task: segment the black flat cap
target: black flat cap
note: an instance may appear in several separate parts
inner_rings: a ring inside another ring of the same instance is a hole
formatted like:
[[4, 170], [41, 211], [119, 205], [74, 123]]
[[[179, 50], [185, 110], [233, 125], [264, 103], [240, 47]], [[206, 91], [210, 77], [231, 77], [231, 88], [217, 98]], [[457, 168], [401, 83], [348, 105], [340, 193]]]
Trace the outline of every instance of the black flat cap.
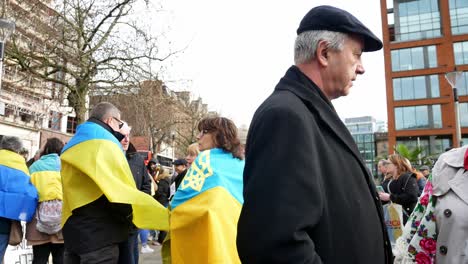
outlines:
[[173, 164], [174, 165], [176, 166], [181, 165], [187, 165], [187, 161], [184, 159], [178, 159], [174, 161]]
[[315, 30], [326, 30], [359, 35], [364, 38], [364, 51], [373, 51], [380, 50], [383, 46], [382, 42], [365, 26], [355, 17], [347, 11], [335, 7], [323, 5], [325, 6], [319, 6], [312, 9], [308, 12], [302, 20], [297, 31], [298, 35], [304, 31]]

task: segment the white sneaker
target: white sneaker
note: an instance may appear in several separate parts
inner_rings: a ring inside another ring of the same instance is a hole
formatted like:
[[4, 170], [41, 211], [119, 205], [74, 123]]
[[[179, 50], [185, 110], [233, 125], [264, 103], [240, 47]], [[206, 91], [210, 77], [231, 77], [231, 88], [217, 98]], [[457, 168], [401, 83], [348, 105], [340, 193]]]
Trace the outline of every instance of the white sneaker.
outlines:
[[147, 253], [151, 253], [155, 251], [147, 245], [142, 245], [141, 249], [141, 253], [143, 254]]

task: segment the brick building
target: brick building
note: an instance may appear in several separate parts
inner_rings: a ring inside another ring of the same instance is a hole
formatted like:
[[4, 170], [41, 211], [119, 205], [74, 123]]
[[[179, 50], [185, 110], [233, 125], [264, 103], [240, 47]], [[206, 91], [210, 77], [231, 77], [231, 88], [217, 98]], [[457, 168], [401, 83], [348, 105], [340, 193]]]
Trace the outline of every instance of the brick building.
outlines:
[[381, 4], [385, 65], [388, 119], [388, 138], [390, 150], [398, 143], [403, 143], [408, 146], [420, 145], [427, 155], [440, 153], [450, 146], [457, 146], [455, 109], [452, 88], [445, 78], [445, 74], [456, 70], [463, 71], [462, 83], [457, 85], [460, 102], [460, 118], [462, 137], [467, 144], [468, 142], [468, 1], [464, 0], [380, 0]]

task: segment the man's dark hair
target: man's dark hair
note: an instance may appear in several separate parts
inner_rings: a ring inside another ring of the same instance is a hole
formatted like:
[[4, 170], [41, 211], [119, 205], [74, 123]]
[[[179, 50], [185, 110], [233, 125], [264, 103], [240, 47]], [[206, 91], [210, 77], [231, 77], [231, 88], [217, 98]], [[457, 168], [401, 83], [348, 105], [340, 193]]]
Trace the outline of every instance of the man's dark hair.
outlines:
[[55, 153], [56, 154], [60, 154], [64, 146], [64, 143], [59, 139], [55, 137], [47, 139], [47, 141], [44, 147], [44, 149], [41, 156]]

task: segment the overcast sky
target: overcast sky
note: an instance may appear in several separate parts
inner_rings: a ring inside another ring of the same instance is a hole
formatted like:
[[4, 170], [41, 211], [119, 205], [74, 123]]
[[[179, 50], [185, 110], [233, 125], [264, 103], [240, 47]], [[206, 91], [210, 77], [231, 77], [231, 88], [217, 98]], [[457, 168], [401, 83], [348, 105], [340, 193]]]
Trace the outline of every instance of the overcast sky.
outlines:
[[[316, 1], [295, 0], [291, 1], [244, 0], [230, 1], [208, 0], [163, 0], [159, 23], [166, 29], [166, 38], [170, 40], [172, 49], [187, 47], [184, 52], [173, 58], [166, 66], [163, 77], [167, 80], [170, 88], [176, 90], [189, 89], [196, 96], [201, 96], [210, 109], [218, 111], [223, 115], [234, 120], [237, 125], [248, 125], [256, 109], [273, 90], [275, 85], [293, 63], [293, 46], [296, 35], [296, 30], [302, 18], [312, 7], [323, 4], [329, 4], [346, 10], [354, 15], [372, 30], [378, 37], [382, 38], [380, 11], [380, 1], [372, 0], [352, 1], [348, 0]], [[385, 92], [385, 82], [383, 52], [381, 51], [366, 53], [362, 57], [366, 73], [358, 77], [349, 96], [332, 101], [341, 118], [370, 115], [380, 120], [387, 120]]]

